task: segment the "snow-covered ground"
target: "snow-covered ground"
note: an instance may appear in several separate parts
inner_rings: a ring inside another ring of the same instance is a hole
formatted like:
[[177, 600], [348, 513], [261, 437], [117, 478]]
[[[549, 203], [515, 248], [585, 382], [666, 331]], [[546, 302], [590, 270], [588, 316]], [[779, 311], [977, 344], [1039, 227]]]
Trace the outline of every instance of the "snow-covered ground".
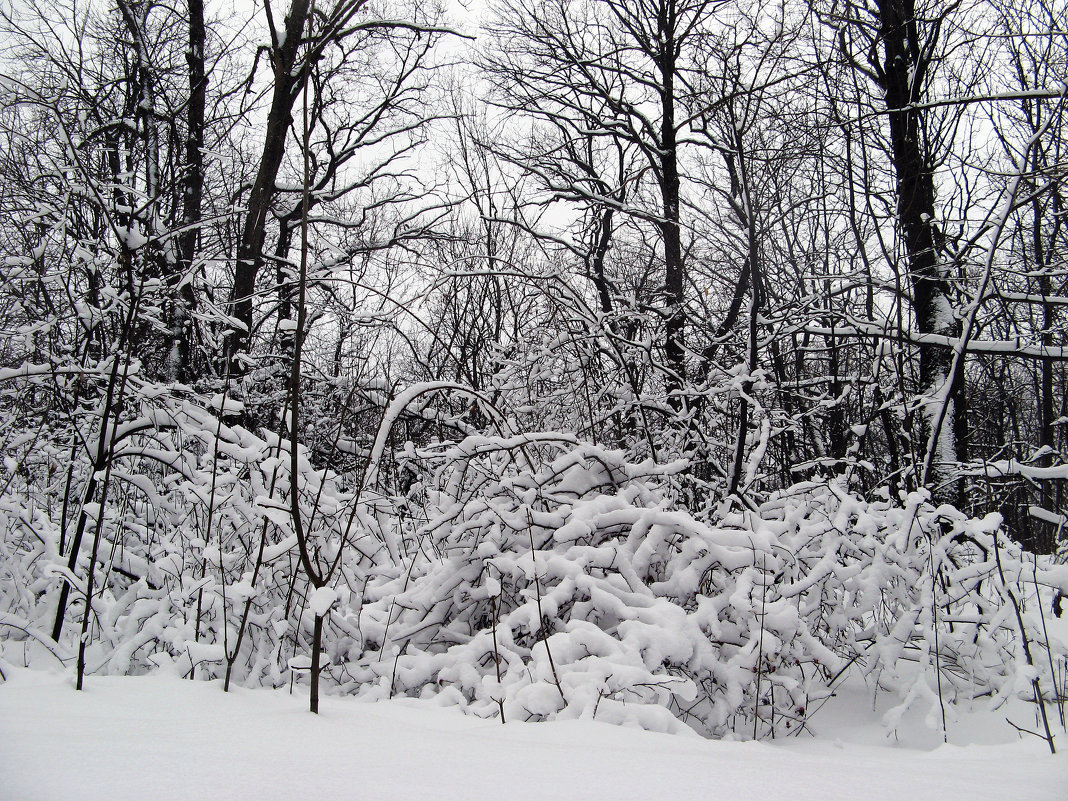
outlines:
[[[783, 800], [992, 801], [1064, 801], [1068, 796], [1068, 756], [1050, 756], [1046, 744], [1035, 738], [1020, 739], [1005, 722], [1006, 711], [968, 714], [950, 724], [950, 746], [918, 721], [905, 720], [894, 738], [885, 737], [862, 690], [843, 692], [812, 717], [814, 734], [772, 743], [708, 741], [583, 721], [504, 725], [413, 700], [372, 703], [350, 698], [324, 697], [318, 718], [306, 712], [306, 687], [294, 692], [238, 689], [225, 695], [218, 683], [193, 682], [162, 675], [129, 678], [88, 677], [86, 692], [75, 693], [67, 675], [3, 666], [7, 681], [0, 685], [0, 797], [6, 801], [163, 801], [335, 799], [361, 801], [569, 801]], [[1023, 704], [1008, 713], [1020, 725], [1030, 724], [1032, 712]]]

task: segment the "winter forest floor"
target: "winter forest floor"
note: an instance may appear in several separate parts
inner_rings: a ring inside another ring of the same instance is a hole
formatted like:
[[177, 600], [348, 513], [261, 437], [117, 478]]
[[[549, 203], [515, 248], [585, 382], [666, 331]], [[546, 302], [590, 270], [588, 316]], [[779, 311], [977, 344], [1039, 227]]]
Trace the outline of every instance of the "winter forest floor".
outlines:
[[89, 677], [86, 692], [76, 694], [68, 675], [12, 667], [8, 662], [0, 689], [0, 799], [7, 801], [133, 801], [326, 798], [359, 801], [507, 801], [744, 800], [749, 799], [967, 801], [1062, 801], [1068, 793], [1068, 757], [1051, 757], [1043, 740], [1019, 737], [1004, 718], [1029, 727], [1035, 712], [1026, 704], [993, 712], [968, 712], [949, 722], [949, 746], [919, 719], [903, 719], [895, 737], [886, 737], [864, 688], [845, 688], [811, 718], [812, 733], [773, 742], [730, 742], [652, 733], [590, 721], [502, 724], [412, 700], [371, 703], [352, 698], [325, 697], [319, 717], [306, 712], [306, 688], [284, 691], [236, 689], [226, 696], [217, 682], [183, 681], [173, 676]]

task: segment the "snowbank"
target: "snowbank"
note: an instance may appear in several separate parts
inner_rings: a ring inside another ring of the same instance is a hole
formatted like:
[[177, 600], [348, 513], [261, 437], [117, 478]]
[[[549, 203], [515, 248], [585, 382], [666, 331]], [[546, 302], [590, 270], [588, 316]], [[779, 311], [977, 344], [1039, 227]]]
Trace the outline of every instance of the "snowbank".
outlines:
[[1068, 778], [1068, 760], [1050, 755], [1038, 739], [1016, 740], [1003, 722], [977, 718], [954, 724], [950, 742], [987, 733], [997, 744], [916, 749], [921, 740], [885, 740], [869, 713], [843, 696], [841, 708], [820, 712], [823, 735], [763, 743], [714, 741], [660, 734], [588, 721], [503, 725], [413, 699], [371, 703], [354, 698], [324, 698], [318, 718], [306, 712], [304, 692], [238, 689], [224, 695], [218, 682], [190, 682], [167, 676], [90, 678], [86, 692], [75, 693], [66, 677], [4, 666], [8, 681], [0, 685], [0, 796], [5, 801], [135, 801], [327, 798], [369, 801], [525, 801], [621, 801], [750, 799], [932, 801], [961, 798], [971, 801], [1061, 801]]

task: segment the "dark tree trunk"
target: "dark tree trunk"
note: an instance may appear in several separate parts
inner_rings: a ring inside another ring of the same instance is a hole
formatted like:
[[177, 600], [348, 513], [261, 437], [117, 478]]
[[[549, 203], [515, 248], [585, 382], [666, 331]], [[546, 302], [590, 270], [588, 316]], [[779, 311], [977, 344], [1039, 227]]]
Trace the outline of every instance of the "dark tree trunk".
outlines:
[[[608, 207], [599, 211], [600, 217], [596, 244], [590, 261], [591, 269], [591, 279], [596, 289], [601, 313], [607, 316], [613, 314], [614, 308], [610, 283], [606, 275], [606, 260], [612, 241], [614, 211]], [[617, 326], [610, 318], [607, 325], [613, 333], [617, 333]]]
[[252, 329], [253, 315], [253, 298], [257, 275], [263, 263], [263, 252], [268, 214], [276, 194], [276, 179], [284, 156], [286, 139], [292, 120], [292, 106], [304, 76], [293, 74], [309, 10], [309, 0], [293, 0], [284, 28], [284, 42], [272, 46], [271, 57], [274, 85], [271, 105], [266, 123], [264, 143], [257, 174], [248, 199], [247, 210], [237, 251], [234, 281], [230, 299], [231, 313], [239, 326], [228, 334], [225, 348], [226, 368], [233, 374], [242, 374], [245, 366], [234, 356], [247, 348]]
[[311, 683], [310, 690], [310, 711], [317, 715], [319, 710], [319, 683], [323, 621], [323, 616], [316, 615], [314, 621], [310, 679]]
[[[1032, 201], [1034, 254], [1039, 273], [1038, 288], [1043, 299], [1041, 344], [1047, 348], [1055, 345], [1053, 331], [1057, 321], [1056, 307], [1047, 299], [1054, 293], [1049, 271], [1054, 268], [1052, 248], [1047, 248], [1043, 236], [1043, 211], [1041, 201], [1037, 198]], [[1051, 467], [1055, 464], [1056, 452], [1055, 421], [1057, 417], [1054, 387], [1054, 360], [1047, 358], [1041, 361], [1040, 390], [1039, 445], [1043, 453], [1037, 463], [1043, 467]], [[1037, 521], [1037, 533], [1034, 544], [1035, 553], [1049, 554], [1056, 551], [1057, 526], [1047, 521]], [[1064, 483], [1045, 478], [1040, 485], [1040, 500], [1043, 508], [1056, 513], [1064, 513], [1059, 496]], [[1052, 191], [1053, 231], [1050, 243], [1055, 246], [1056, 237], [1061, 225], [1062, 214], [1059, 192]]]
[[[921, 127], [923, 111], [915, 106], [922, 101], [926, 75], [931, 62], [930, 48], [938, 29], [922, 38], [913, 0], [878, 0], [883, 58], [877, 69], [889, 115], [891, 155], [896, 177], [897, 223], [907, 257], [907, 270], [911, 286], [913, 310], [919, 332], [954, 336], [960, 329], [953, 316], [947, 270], [940, 262], [935, 223], [934, 170]], [[928, 479], [940, 500], [961, 503], [963, 483], [951, 480], [951, 464], [963, 457], [965, 414], [962, 370], [961, 379], [948, 388], [948, 410], [943, 429], [947, 433], [932, 445], [936, 450]], [[920, 392], [931, 398], [929, 409], [949, 378], [953, 355], [952, 349], [930, 344], [920, 345]], [[930, 412], [921, 410], [921, 441], [927, 444], [931, 429]]]
[[198, 250], [201, 223], [204, 176], [204, 136], [207, 80], [204, 60], [205, 32], [203, 0], [188, 0], [189, 47], [186, 56], [189, 72], [189, 101], [187, 109], [187, 132], [185, 146], [185, 170], [182, 201], [183, 215], [183, 230], [178, 243], [179, 254], [178, 269], [171, 284], [181, 282], [178, 297], [174, 299], [173, 326], [178, 353], [177, 379], [186, 383], [196, 374], [193, 314], [196, 299], [191, 273]]
[[660, 173], [659, 178], [662, 206], [661, 234], [664, 242], [666, 319], [664, 345], [667, 366], [671, 371], [667, 380], [668, 402], [677, 411], [682, 410], [686, 404], [681, 394], [686, 382], [685, 349], [685, 311], [684, 304], [685, 274], [680, 225], [680, 178], [678, 164], [678, 147], [675, 114], [676, 45], [674, 34], [677, 22], [674, 18], [675, 6], [671, 3], [662, 3], [658, 16], [658, 27], [663, 44], [659, 54], [658, 64], [661, 74], [661, 112]]

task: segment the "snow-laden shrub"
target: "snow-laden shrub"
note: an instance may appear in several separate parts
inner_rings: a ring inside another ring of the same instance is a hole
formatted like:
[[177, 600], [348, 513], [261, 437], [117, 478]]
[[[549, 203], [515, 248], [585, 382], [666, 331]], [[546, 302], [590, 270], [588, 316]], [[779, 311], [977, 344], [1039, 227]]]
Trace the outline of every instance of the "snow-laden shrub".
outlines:
[[[393, 581], [369, 583], [360, 616], [365, 648], [378, 649], [378, 657], [365, 655], [346, 667], [355, 689], [372, 682], [380, 694], [444, 695], [486, 716], [502, 712], [511, 719], [594, 717], [665, 729], [678, 728], [676, 715], [713, 734], [727, 731], [738, 716], [753, 713], [761, 677], [769, 707], [760, 713], [800, 719], [817, 665], [833, 672], [841, 660], [814, 638], [794, 606], [766, 597], [776, 563], [768, 533], [739, 526], [711, 527], [670, 506], [662, 479], [684, 465], [628, 464], [620, 453], [572, 443], [535, 445], [537, 437], [508, 439], [471, 438], [441, 454], [434, 487], [426, 487], [427, 520], [414, 534], [411, 569]], [[498, 477], [493, 469], [514, 458], [527, 465]], [[539, 466], [529, 465], [547, 450], [557, 451]]]
[[887, 723], [918, 701], [937, 706], [940, 691], [951, 701], [1014, 691], [1021, 673], [1018, 625], [1006, 600], [1006, 581], [1022, 596], [1028, 580], [1019, 551], [1002, 543], [997, 549], [1010, 574], [996, 568], [997, 519], [969, 520], [951, 508], [932, 508], [918, 492], [901, 504], [862, 501], [832, 484], [800, 485], [753, 510], [728, 511], [716, 522], [700, 521], [671, 502], [670, 477], [686, 465], [631, 464], [619, 453], [549, 435], [505, 438], [469, 438], [459, 444], [409, 456], [435, 467], [420, 499], [426, 517], [407, 540], [406, 569], [390, 580], [369, 580], [357, 616], [362, 642], [338, 640], [338, 676], [344, 688], [384, 695], [435, 696], [481, 715], [523, 719], [590, 717], [666, 730], [680, 729], [680, 722], [709, 735], [765, 736], [802, 727], [808, 709], [851, 666], [902, 698]]
[[[517, 720], [581, 717], [717, 736], [764, 737], [798, 731], [846, 672], [862, 672], [875, 691], [897, 694], [890, 727], [909, 706], [930, 712], [935, 726], [945, 705], [1054, 691], [1052, 665], [1063, 659], [1064, 645], [1047, 642], [1035, 599], [1038, 585], [1068, 588], [1067, 568], [1038, 565], [1007, 538], [996, 515], [976, 521], [949, 507], [934, 508], [921, 491], [899, 500], [859, 498], [834, 482], [802, 484], [750, 506], [726, 505], [700, 518], [680, 504], [677, 489], [688, 464], [641, 462], [559, 433], [500, 435], [418, 448], [409, 444], [397, 454], [404, 495], [378, 465], [360, 474], [336, 474], [298, 450], [298, 503], [312, 553], [325, 564], [338, 562], [329, 584], [337, 599], [325, 620], [326, 684], [345, 692], [432, 697], [479, 714]], [[277, 687], [304, 676], [314, 620], [292, 523], [289, 442], [240, 428], [215, 399], [201, 405], [146, 388], [112, 431], [107, 495], [83, 496], [90, 471], [76, 463], [68, 488], [64, 450], [25, 446], [6, 463], [0, 509], [0, 646], [2, 659], [42, 658], [72, 660], [84, 611], [85, 576], [96, 573], [85, 660], [89, 674], [167, 670]], [[59, 644], [49, 638], [63, 584], [72, 588]], [[78, 559], [69, 567], [70, 538], [83, 514], [87, 524]]]
[[[87, 638], [86, 667], [88, 673], [138, 673], [161, 667], [212, 678], [229, 674], [248, 683], [284, 684], [290, 678], [286, 664], [296, 645], [284, 646], [291, 619], [299, 623], [306, 593], [296, 554], [296, 539], [287, 524], [290, 485], [288, 443], [271, 434], [257, 435], [231, 422], [240, 406], [217, 395], [202, 405], [146, 385], [112, 432], [107, 465], [90, 495], [84, 463], [73, 463], [73, 481], [64, 481], [65, 465], [46, 483], [15, 476], [0, 506], [0, 575], [11, 592], [0, 591], [0, 613], [7, 615], [0, 636], [35, 639], [71, 661], [85, 612], [86, 575], [94, 569], [95, 585]], [[310, 538], [328, 550], [345, 513], [334, 478], [312, 467], [301, 448], [301, 506], [308, 512]], [[63, 586], [70, 588], [59, 643], [49, 643]], [[71, 538], [80, 527], [84, 532], [77, 559], [70, 563]]]

